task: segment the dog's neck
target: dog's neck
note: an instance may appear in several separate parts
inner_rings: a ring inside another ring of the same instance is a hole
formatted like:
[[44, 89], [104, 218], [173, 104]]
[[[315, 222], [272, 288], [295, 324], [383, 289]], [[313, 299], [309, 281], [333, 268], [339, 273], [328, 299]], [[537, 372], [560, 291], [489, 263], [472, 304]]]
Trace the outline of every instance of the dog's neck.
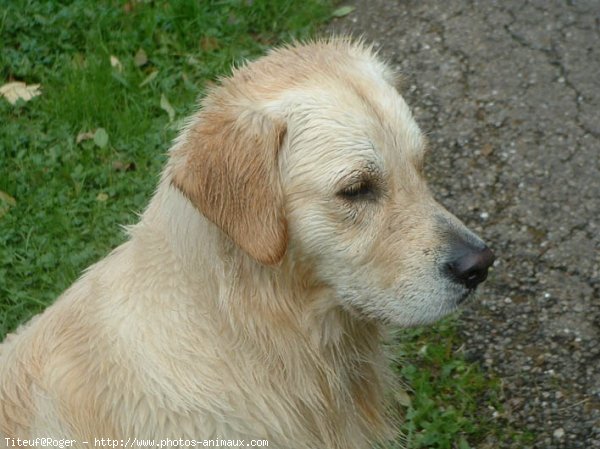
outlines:
[[[293, 257], [286, 256], [278, 267], [264, 267], [239, 249], [212, 223], [207, 220], [164, 176], [156, 193], [138, 225], [132, 229], [132, 238], [161, 239], [171, 253], [164, 258], [178, 260], [178, 268], [186, 272], [179, 274], [196, 281], [199, 291], [190, 300], [202, 302], [203, 313], [209, 313], [219, 336], [219, 345], [243, 355], [237, 358], [245, 365], [238, 368], [264, 388], [268, 385], [280, 385], [295, 405], [296, 420], [305, 421], [304, 426], [334, 439], [331, 426], [356, 426], [356, 438], [366, 438], [366, 429], [384, 428], [383, 394], [388, 381], [380, 376], [388, 362], [381, 348], [382, 328], [378, 323], [367, 321], [342, 308], [336, 300], [331, 289], [312, 280], [309, 272], [293, 264]], [[318, 416], [306, 413], [310, 411], [319, 410]]]

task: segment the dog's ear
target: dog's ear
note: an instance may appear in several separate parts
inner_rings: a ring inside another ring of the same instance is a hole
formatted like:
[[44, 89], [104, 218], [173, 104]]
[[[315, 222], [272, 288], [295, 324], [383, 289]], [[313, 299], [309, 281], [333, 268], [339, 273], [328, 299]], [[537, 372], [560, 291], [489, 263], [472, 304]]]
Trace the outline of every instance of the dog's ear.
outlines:
[[230, 104], [213, 102], [205, 106], [198, 119], [188, 130], [183, 142], [176, 151], [182, 163], [175, 165], [171, 180], [204, 215], [218, 226], [240, 247], [259, 262], [269, 265], [277, 264], [285, 253], [287, 245], [287, 230], [278, 165], [278, 153], [286, 130], [285, 123], [279, 123], [262, 113]]

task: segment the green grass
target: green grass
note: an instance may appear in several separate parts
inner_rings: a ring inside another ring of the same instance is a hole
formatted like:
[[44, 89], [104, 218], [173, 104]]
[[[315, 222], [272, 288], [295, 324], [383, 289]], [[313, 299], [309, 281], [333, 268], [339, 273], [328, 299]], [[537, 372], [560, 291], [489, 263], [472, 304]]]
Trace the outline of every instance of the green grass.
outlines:
[[[41, 84], [42, 96], [12, 105], [0, 98], [0, 339], [20, 323], [41, 311], [78, 277], [81, 271], [124, 240], [120, 225], [134, 223], [153, 192], [170, 143], [181, 120], [193, 110], [206, 82], [228, 72], [232, 63], [262, 54], [267, 48], [280, 42], [309, 36], [333, 15], [330, 0], [112, 1], [79, 0], [71, 2], [0, 0], [0, 85], [12, 81]], [[493, 421], [477, 414], [482, 403], [498, 407], [500, 390], [498, 381], [488, 379], [477, 366], [466, 362], [456, 348], [461, 346], [451, 320], [433, 328], [402, 332], [400, 375], [412, 386], [404, 431], [410, 448], [465, 449], [483, 440], [487, 434], [501, 435]], [[95, 139], [76, 140], [79, 133], [95, 133]], [[120, 61], [120, 67], [111, 66], [111, 55]]]
[[[15, 107], [0, 98], [0, 190], [16, 200], [0, 201], [0, 336], [42, 309], [72, 282], [84, 268], [104, 255], [124, 239], [119, 225], [133, 223], [151, 195], [171, 140], [175, 135], [178, 121], [190, 113], [206, 82], [228, 71], [233, 62], [258, 56], [275, 43], [309, 36], [314, 29], [330, 17], [331, 7], [328, 0], [129, 1], [97, 2], [93, 0], [68, 2], [0, 0], [0, 85], [13, 80], [41, 85], [42, 95]], [[108, 142], [76, 141], [78, 133], [94, 131], [99, 128], [107, 130]], [[168, 113], [160, 107], [163, 96], [176, 113], [171, 124]], [[135, 63], [135, 56], [141, 48], [147, 56], [146, 64]], [[121, 62], [121, 70], [111, 66], [111, 55]]]
[[[397, 370], [408, 386], [408, 406], [402, 431], [408, 448], [449, 449], [467, 449], [471, 448], [490, 449], [496, 448], [499, 442], [510, 442], [513, 447], [525, 447], [532, 439], [532, 435], [514, 429], [507, 421], [502, 405], [503, 398], [500, 379], [486, 373], [476, 364], [467, 361], [462, 350], [463, 344], [458, 335], [455, 318], [449, 318], [432, 327], [404, 330], [398, 334], [399, 349]], [[490, 446], [492, 440], [497, 442]]]

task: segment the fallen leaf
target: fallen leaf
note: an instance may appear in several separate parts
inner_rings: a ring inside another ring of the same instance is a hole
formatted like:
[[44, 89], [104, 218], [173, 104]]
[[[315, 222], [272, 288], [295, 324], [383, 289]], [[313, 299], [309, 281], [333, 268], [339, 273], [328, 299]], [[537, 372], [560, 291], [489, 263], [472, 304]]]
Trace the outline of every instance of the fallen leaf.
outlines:
[[16, 199], [12, 196], [5, 192], [0, 190], [0, 201], [4, 202], [11, 206], [16, 206]]
[[98, 194], [96, 198], [98, 202], [105, 202], [108, 198], [108, 194], [102, 192]]
[[103, 128], [98, 128], [95, 132], [93, 138], [94, 142], [97, 146], [101, 148], [105, 148], [107, 146], [109, 138], [107, 133], [105, 129]]
[[16, 202], [15, 198], [5, 192], [0, 190], [0, 218], [1, 218], [8, 212], [10, 208], [16, 206]]
[[192, 91], [197, 89], [197, 87], [190, 79], [185, 72], [182, 72], [181, 76], [183, 80], [185, 86]]
[[458, 445], [458, 449], [471, 449], [471, 447], [466, 440], [462, 437], [461, 437]]
[[355, 6], [343, 6], [333, 11], [332, 16], [338, 18], [343, 17], [349, 14], [355, 10]]
[[112, 166], [115, 171], [122, 172], [136, 171], [136, 166], [135, 162], [131, 162], [125, 163], [119, 160], [112, 162]]
[[395, 392], [395, 398], [399, 404], [405, 407], [407, 407], [411, 406], [412, 402], [410, 395], [403, 389], [401, 389]]
[[84, 68], [86, 64], [86, 61], [84, 55], [78, 52], [73, 55], [72, 60], [73, 65], [78, 68]]
[[149, 83], [158, 75], [159, 71], [152, 71], [139, 85], [139, 87], [142, 87]]
[[161, 95], [160, 105], [161, 109], [162, 109], [167, 112], [167, 113], [169, 117], [169, 121], [172, 122], [175, 116], [175, 111], [164, 94]]
[[148, 61], [147, 55], [145, 51], [141, 48], [137, 51], [137, 52], [134, 57], [134, 62], [137, 67], [140, 67], [146, 64]]
[[94, 138], [94, 132], [82, 132], [78, 134], [76, 138], [76, 144], [78, 144], [82, 142], [82, 141], [89, 140]]
[[128, 14], [129, 13], [130, 13], [134, 10], [135, 6], [135, 2], [128, 2], [123, 5], [124, 12]]
[[195, 66], [199, 66], [201, 64], [199, 60], [195, 57], [191, 55], [189, 55], [186, 59], [187, 64]]
[[218, 40], [214, 37], [210, 36], [203, 36], [200, 40], [200, 45], [201, 49], [208, 52], [213, 51], [219, 48], [219, 44]]
[[117, 70], [117, 71], [121, 72], [123, 67], [119, 59], [115, 56], [111, 55], [110, 58], [110, 62], [111, 66]]
[[32, 99], [32, 98], [41, 94], [40, 89], [40, 84], [27, 85], [23, 82], [11, 82], [0, 87], [0, 95], [4, 96], [8, 102], [14, 105], [20, 98], [24, 101], [28, 101]]

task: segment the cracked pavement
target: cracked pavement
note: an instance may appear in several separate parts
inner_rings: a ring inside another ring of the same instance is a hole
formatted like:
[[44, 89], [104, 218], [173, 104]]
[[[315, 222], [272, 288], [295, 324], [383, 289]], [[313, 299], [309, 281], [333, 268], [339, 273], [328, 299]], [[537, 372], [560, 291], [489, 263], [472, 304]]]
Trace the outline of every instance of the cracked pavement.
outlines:
[[[380, 49], [381, 55], [404, 75], [403, 93], [430, 142], [428, 175], [437, 198], [488, 242], [499, 258], [477, 301], [470, 302], [460, 319], [468, 357], [502, 380], [505, 411], [497, 419], [500, 427], [506, 423], [536, 435], [532, 448], [600, 448], [600, 1], [521, 1], [350, 0], [357, 10], [332, 24], [329, 30], [360, 35]], [[479, 448], [524, 447], [517, 443], [500, 446], [491, 439]], [[492, 413], [484, 403], [481, 413]]]

